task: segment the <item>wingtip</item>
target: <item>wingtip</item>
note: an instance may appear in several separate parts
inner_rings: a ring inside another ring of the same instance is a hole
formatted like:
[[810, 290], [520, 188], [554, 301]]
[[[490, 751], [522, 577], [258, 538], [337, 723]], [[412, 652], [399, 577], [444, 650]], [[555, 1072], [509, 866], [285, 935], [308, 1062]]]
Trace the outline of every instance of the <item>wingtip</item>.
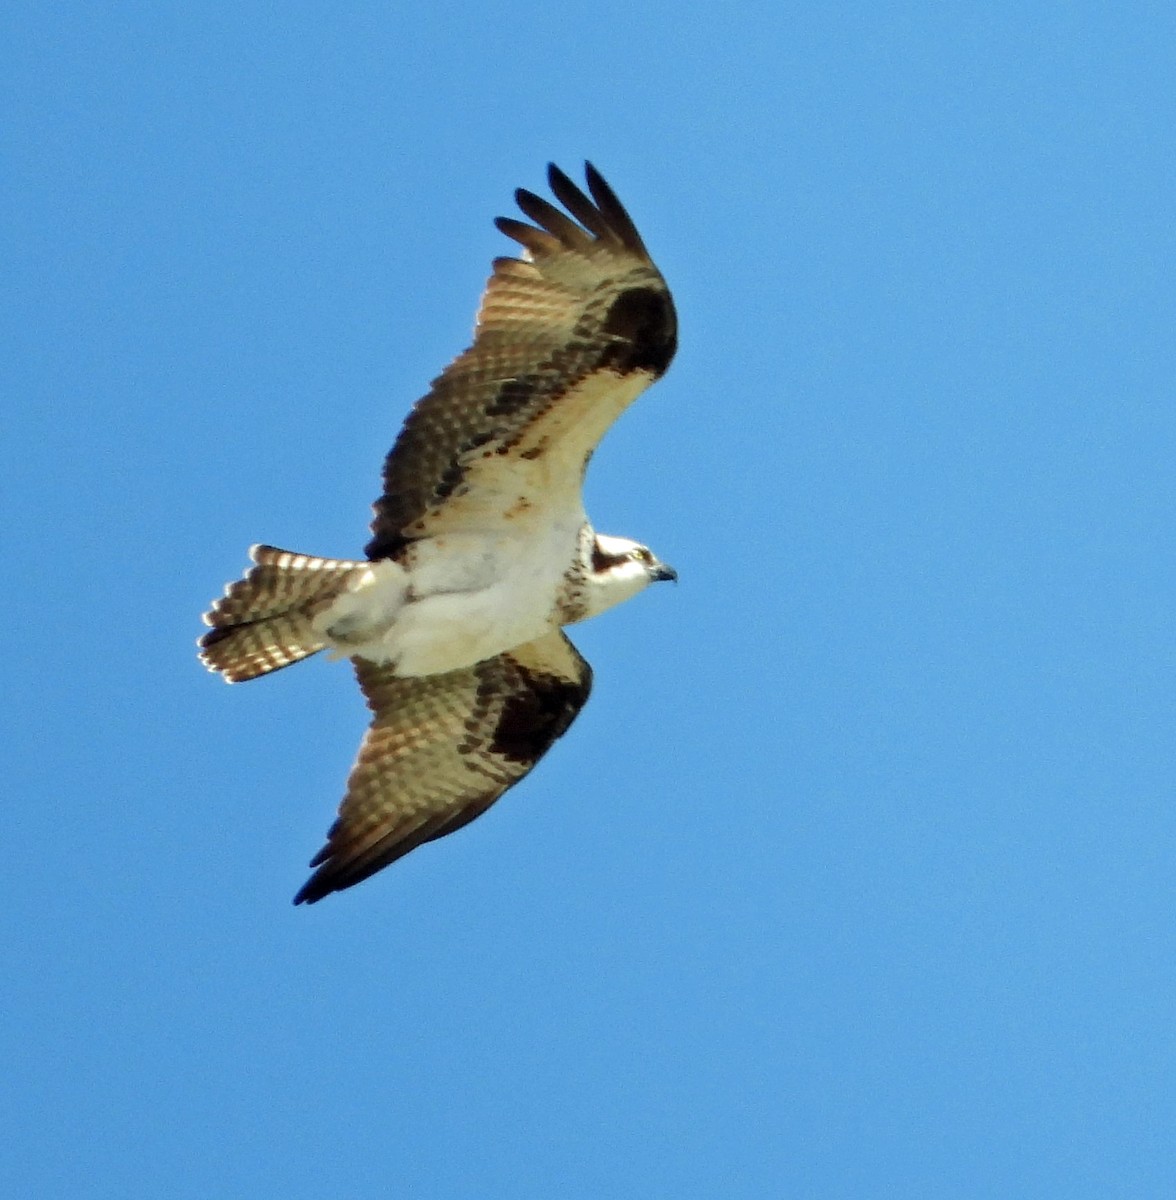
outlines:
[[313, 856], [307, 865], [313, 872], [296, 894], [293, 900], [293, 905], [313, 904], [340, 889], [335, 879], [331, 878], [330, 874], [324, 871], [324, 865], [331, 856], [330, 839], [336, 834], [337, 821], [328, 832], [326, 844]]
[[[569, 179], [566, 173], [553, 161], [547, 162], [547, 176], [549, 183], [554, 178]], [[586, 173], [592, 173], [599, 174], [599, 172], [590, 159], [584, 159], [583, 164]]]
[[335, 890], [332, 886], [324, 888], [316, 876], [312, 876], [297, 892], [292, 901], [293, 906], [310, 905], [316, 903]]

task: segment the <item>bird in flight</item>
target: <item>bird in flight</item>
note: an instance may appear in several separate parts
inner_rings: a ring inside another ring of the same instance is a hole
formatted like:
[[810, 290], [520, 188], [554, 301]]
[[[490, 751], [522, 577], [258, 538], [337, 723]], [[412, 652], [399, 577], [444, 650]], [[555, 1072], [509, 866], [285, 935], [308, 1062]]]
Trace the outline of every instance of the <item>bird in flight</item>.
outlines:
[[418, 846], [468, 824], [529, 772], [572, 722], [589, 696], [592, 672], [562, 628], [602, 612], [676, 573], [638, 541], [596, 533], [583, 508], [582, 485], [588, 460], [611, 423], [668, 367], [676, 348], [676, 314], [669, 290], [624, 207], [594, 166], [585, 163], [587, 193], [552, 164], [547, 181], [562, 209], [524, 188], [514, 194], [526, 221], [498, 217], [497, 228], [524, 248], [520, 258], [498, 257], [480, 303], [473, 345], [449, 364], [411, 411], [386, 461], [364, 561], [320, 558], [261, 545], [251, 547], [252, 567], [206, 613], [199, 658], [231, 684], [276, 671], [324, 649], [351, 660], [372, 717], [328, 837], [294, 903], [312, 903], [367, 878]]

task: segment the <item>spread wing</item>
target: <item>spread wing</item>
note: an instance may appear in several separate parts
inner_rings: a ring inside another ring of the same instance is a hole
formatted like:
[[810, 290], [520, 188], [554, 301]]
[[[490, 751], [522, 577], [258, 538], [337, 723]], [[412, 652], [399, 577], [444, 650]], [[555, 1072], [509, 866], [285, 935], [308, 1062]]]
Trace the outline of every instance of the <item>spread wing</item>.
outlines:
[[384, 466], [384, 493], [374, 505], [373, 537], [365, 551], [373, 559], [397, 555], [410, 540], [447, 530], [492, 528], [539, 495], [546, 509], [578, 506], [585, 462], [613, 420], [669, 365], [676, 348], [676, 316], [671, 296], [628, 214], [600, 174], [586, 163], [587, 195], [553, 164], [548, 169], [549, 187], [568, 213], [527, 190], [516, 191], [517, 205], [534, 224], [499, 217], [497, 227], [524, 247], [523, 259], [496, 258], [478, 313], [474, 344], [452, 362], [413, 409]]
[[358, 679], [374, 716], [349, 779], [346, 794], [325, 844], [309, 865], [317, 869], [293, 901], [309, 903], [356, 884], [423, 843], [449, 834], [480, 815], [511, 786], [522, 779], [571, 723], [589, 697], [592, 669], [559, 630], [466, 669], [428, 677], [395, 678], [390, 668], [354, 658]]

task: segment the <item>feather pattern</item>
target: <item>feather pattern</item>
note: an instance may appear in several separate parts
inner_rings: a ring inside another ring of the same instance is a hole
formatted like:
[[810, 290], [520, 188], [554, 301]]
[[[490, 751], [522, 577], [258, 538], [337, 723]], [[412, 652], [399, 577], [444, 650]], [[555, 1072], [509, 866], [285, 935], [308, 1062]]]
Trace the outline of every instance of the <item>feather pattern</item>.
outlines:
[[564, 733], [586, 701], [591, 687], [591, 669], [560, 630], [469, 668], [429, 677], [397, 678], [391, 669], [354, 658], [358, 680], [374, 716], [349, 779], [346, 794], [325, 845], [309, 864], [317, 870], [295, 898], [295, 903], [312, 902], [364, 879], [425, 842], [449, 834], [482, 813], [510, 787], [525, 776], [556, 739]]
[[323, 649], [325, 644], [312, 627], [314, 617], [369, 568], [362, 562], [323, 558], [295, 553], [262, 544], [249, 549], [254, 564], [241, 579], [232, 583], [202, 618], [211, 628], [199, 640], [201, 662], [230, 682], [241, 682], [288, 666]]
[[384, 465], [384, 494], [374, 503], [373, 537], [366, 549], [369, 558], [397, 556], [409, 541], [445, 531], [492, 528], [515, 501], [541, 492], [549, 508], [577, 509], [585, 462], [611, 423], [668, 366], [676, 348], [676, 316], [670, 293], [622, 204], [591, 164], [585, 166], [590, 197], [552, 164], [547, 175], [553, 192], [571, 216], [533, 193], [520, 189], [515, 200], [534, 224], [499, 217], [497, 227], [524, 247], [527, 258], [497, 258], [479, 310], [474, 344], [450, 364], [414, 408]]

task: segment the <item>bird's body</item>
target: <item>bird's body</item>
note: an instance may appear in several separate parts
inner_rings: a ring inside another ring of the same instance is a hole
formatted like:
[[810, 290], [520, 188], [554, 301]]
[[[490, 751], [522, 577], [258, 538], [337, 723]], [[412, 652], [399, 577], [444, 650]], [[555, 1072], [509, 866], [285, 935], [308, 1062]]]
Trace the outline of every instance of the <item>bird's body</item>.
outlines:
[[201, 640], [203, 662], [231, 682], [257, 677], [324, 649], [352, 660], [374, 716], [327, 845], [312, 864], [320, 868], [295, 900], [312, 901], [364, 878], [415, 846], [465, 824], [526, 773], [570, 723], [588, 696], [591, 674], [561, 628], [603, 611], [673, 573], [637, 542], [596, 534], [583, 509], [582, 476], [594, 448], [612, 422], [668, 365], [677, 341], [673, 302], [626, 213], [597, 172], [587, 167], [591, 200], [553, 166], [548, 173], [552, 188], [577, 222], [528, 191], [515, 196], [538, 227], [500, 218], [499, 227], [526, 247], [525, 259], [499, 259], [482, 301], [475, 344], [451, 364], [414, 409], [387, 459], [366, 561], [321, 559], [258, 545], [251, 553], [256, 565], [204, 617], [213, 628]]
[[354, 585], [314, 620], [328, 648], [345, 657], [359, 656], [376, 663], [393, 665], [399, 677], [427, 676], [468, 666], [549, 632], [559, 607], [564, 573], [579, 530], [548, 529], [543, 540], [517, 540], [501, 534], [456, 533], [441, 535], [414, 544], [405, 554], [403, 563], [385, 559], [371, 564]]

